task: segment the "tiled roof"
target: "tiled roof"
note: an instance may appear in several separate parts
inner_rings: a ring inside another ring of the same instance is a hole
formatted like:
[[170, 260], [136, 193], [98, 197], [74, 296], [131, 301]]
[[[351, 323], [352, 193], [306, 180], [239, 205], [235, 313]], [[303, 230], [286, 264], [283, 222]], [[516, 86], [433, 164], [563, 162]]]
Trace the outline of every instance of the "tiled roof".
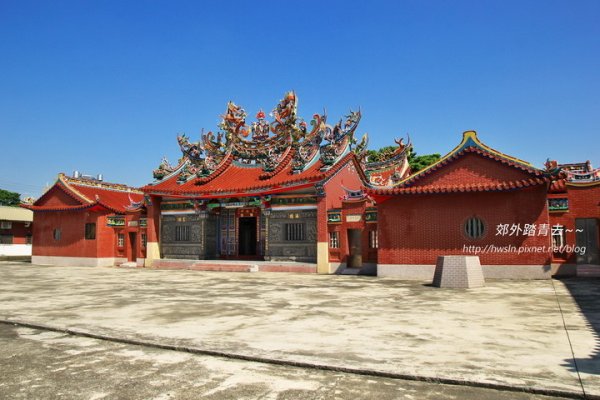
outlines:
[[[321, 171], [323, 164], [319, 161], [300, 173], [292, 173], [291, 164], [282, 162], [282, 169], [278, 166], [272, 174], [266, 174], [259, 165], [245, 165], [234, 161], [227, 164], [223, 171], [209, 180], [205, 178], [195, 178], [183, 183], [177, 183], [177, 176], [172, 176], [166, 180], [142, 187], [141, 190], [147, 193], [151, 193], [180, 196], [222, 197], [226, 195], [239, 195], [247, 193], [258, 194], [267, 194], [285, 190], [287, 191], [313, 185], [325, 179], [338, 171], [351, 160], [359, 164], [354, 153], [350, 152], [329, 169], [325, 171]], [[363, 172], [358, 167], [357, 170]]]
[[481, 192], [504, 191], [519, 189], [546, 183], [546, 180], [541, 178], [533, 178], [527, 179], [501, 182], [492, 184], [474, 184], [442, 185], [435, 185], [408, 187], [399, 187], [388, 189], [374, 189], [369, 192], [376, 195], [419, 194], [447, 193], [470, 192]]
[[562, 178], [552, 181], [549, 187], [549, 193], [564, 193], [567, 191], [566, 182], [566, 178]]
[[70, 206], [65, 205], [61, 206], [40, 206], [24, 204], [20, 206], [32, 211], [77, 211], [89, 209], [103, 208], [95, 203], [90, 204], [86, 204]]
[[77, 210], [91, 208], [103, 208], [118, 213], [125, 213], [140, 205], [143, 199], [143, 192], [125, 185], [68, 177], [60, 173], [54, 186], [58, 188], [80, 203], [79, 205], [53, 205], [51, 206], [42, 204], [41, 200], [48, 196], [51, 196], [50, 189], [32, 205], [24, 205], [24, 207], [35, 211], [64, 211]]
[[[368, 189], [369, 194], [382, 196], [404, 194], [442, 193], [463, 192], [502, 191], [524, 188], [549, 182], [548, 178], [543, 171], [534, 167], [529, 163], [505, 154], [491, 148], [481, 142], [474, 131], [463, 132], [463, 140], [456, 148], [443, 157], [439, 161], [399, 182], [394, 187], [377, 189], [373, 188]], [[492, 182], [483, 180], [480, 182], [443, 184], [427, 183], [430, 177], [436, 172], [447, 168], [458, 160], [470, 155], [475, 155], [485, 159], [492, 160], [524, 173], [522, 177], [503, 180]]]
[[504, 164], [533, 174], [536, 176], [542, 176], [543, 172], [525, 161], [506, 155], [483, 144], [477, 137], [475, 131], [468, 131], [463, 134], [463, 141], [453, 150], [438, 161], [430, 166], [408, 177], [404, 180], [399, 182], [398, 186], [409, 186], [428, 175], [453, 162], [468, 153], [474, 153], [493, 160], [500, 162]]

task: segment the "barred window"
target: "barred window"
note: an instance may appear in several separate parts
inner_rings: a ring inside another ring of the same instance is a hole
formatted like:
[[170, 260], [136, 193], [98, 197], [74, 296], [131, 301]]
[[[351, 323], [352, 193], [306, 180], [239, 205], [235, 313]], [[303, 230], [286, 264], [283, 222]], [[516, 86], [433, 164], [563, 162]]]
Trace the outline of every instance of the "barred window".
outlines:
[[175, 241], [190, 241], [190, 226], [176, 226], [175, 229]]
[[144, 233], [142, 233], [141, 236], [141, 244], [142, 248], [145, 248], [147, 245], [147, 235]]
[[12, 227], [12, 222], [10, 221], [0, 221], [0, 229], [11, 229]]
[[473, 239], [478, 239], [482, 238], [485, 232], [485, 226], [483, 222], [480, 218], [474, 217], [470, 217], [472, 218], [467, 219], [464, 225], [464, 232], [468, 238]]
[[331, 231], [333, 232], [329, 232], [329, 247], [332, 248], [338, 248], [340, 247], [339, 240], [339, 232], [337, 231]]
[[119, 248], [124, 247], [125, 237], [125, 235], [121, 233], [120, 232], [117, 236], [117, 244]]
[[32, 244], [32, 234], [27, 234], [26, 237], [26, 244]]
[[86, 223], [85, 226], [85, 239], [88, 240], [94, 240], [96, 237], [96, 224], [94, 223]]
[[373, 249], [377, 249], [378, 247], [378, 231], [376, 230], [373, 230], [369, 231], [369, 248]]
[[53, 237], [55, 241], [59, 241], [61, 238], [61, 229], [56, 228], [56, 229], [53, 230]]
[[306, 240], [305, 229], [305, 223], [288, 223], [285, 225], [286, 229], [285, 241], [302, 241]]

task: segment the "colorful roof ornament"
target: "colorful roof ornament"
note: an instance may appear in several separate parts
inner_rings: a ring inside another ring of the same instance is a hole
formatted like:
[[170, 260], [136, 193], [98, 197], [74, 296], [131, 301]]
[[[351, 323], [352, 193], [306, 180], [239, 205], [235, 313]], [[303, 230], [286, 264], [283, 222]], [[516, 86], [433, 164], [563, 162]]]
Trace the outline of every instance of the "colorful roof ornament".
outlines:
[[405, 178], [410, 174], [410, 169], [408, 161], [408, 155], [412, 148], [412, 144], [408, 135], [407, 144], [404, 144], [404, 138], [394, 140], [398, 147], [392, 152], [384, 157], [383, 161], [371, 162], [365, 162], [364, 166], [366, 175], [368, 176], [370, 187], [389, 187], [393, 186]]
[[345, 202], [358, 202], [369, 199], [369, 197], [363, 188], [355, 189], [349, 189], [342, 185], [342, 189], [343, 189], [345, 193], [344, 195], [340, 197], [340, 201], [341, 200]]
[[[155, 182], [151, 185], [146, 186], [147, 191], [157, 191], [169, 188], [169, 191], [186, 192], [200, 192], [211, 181], [225, 175], [227, 171], [237, 171], [236, 178], [247, 177], [253, 182], [242, 183], [237, 179], [214, 183], [226, 188], [237, 182], [236, 189], [246, 186], [251, 187], [266, 187], [273, 183], [310, 182], [318, 175], [342, 161], [356, 143], [353, 136], [361, 117], [360, 111], [352, 112], [333, 127], [326, 124], [327, 118], [325, 114], [314, 114], [309, 124], [297, 116], [297, 95], [290, 90], [269, 114], [273, 119], [270, 123], [262, 109], [256, 113], [256, 121], [248, 125], [246, 121], [247, 114], [244, 109], [230, 101], [219, 125], [219, 131], [216, 135], [211, 132], [204, 134], [199, 142], [193, 142], [184, 134], [177, 137], [182, 156], [178, 166], [174, 167], [164, 160], [154, 172]], [[355, 150], [362, 155], [366, 149], [366, 135]], [[174, 190], [173, 183], [181, 187]]]
[[321, 159], [325, 170], [335, 163], [349, 151], [350, 147], [354, 142], [354, 133], [361, 119], [361, 113], [359, 109], [357, 112], [352, 111], [346, 116], [346, 120], [342, 125], [342, 119], [333, 127], [326, 125], [323, 139], [328, 142], [320, 147]]

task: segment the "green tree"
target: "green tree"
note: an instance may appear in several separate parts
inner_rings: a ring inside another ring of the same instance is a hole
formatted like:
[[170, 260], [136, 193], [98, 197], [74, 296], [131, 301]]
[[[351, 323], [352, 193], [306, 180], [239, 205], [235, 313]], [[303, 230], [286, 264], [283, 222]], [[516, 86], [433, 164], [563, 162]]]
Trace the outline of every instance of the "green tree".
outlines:
[[397, 148], [396, 146], [387, 146], [382, 148], [378, 150], [368, 150], [367, 153], [367, 158], [368, 162], [377, 162], [382, 161], [390, 157]]
[[0, 205], [5, 206], [18, 206], [20, 203], [20, 194], [18, 193], [0, 189]]
[[[419, 155], [411, 148], [408, 154], [408, 161], [411, 169], [411, 173], [415, 173], [440, 160], [440, 154], [436, 153], [433, 154]], [[383, 161], [389, 158], [397, 148], [396, 146], [388, 146], [375, 150], [367, 150], [368, 162], [376, 162]]]
[[440, 160], [441, 156], [439, 153], [428, 154], [419, 156], [412, 148], [411, 149], [408, 155], [408, 159], [411, 170], [411, 175], [431, 165]]

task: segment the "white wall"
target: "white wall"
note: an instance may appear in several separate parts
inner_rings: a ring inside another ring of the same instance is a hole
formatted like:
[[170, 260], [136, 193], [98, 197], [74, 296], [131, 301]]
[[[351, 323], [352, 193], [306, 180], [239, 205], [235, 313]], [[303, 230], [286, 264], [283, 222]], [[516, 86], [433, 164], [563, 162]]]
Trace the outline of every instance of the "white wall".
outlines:
[[0, 256], [32, 256], [32, 244], [0, 244]]

